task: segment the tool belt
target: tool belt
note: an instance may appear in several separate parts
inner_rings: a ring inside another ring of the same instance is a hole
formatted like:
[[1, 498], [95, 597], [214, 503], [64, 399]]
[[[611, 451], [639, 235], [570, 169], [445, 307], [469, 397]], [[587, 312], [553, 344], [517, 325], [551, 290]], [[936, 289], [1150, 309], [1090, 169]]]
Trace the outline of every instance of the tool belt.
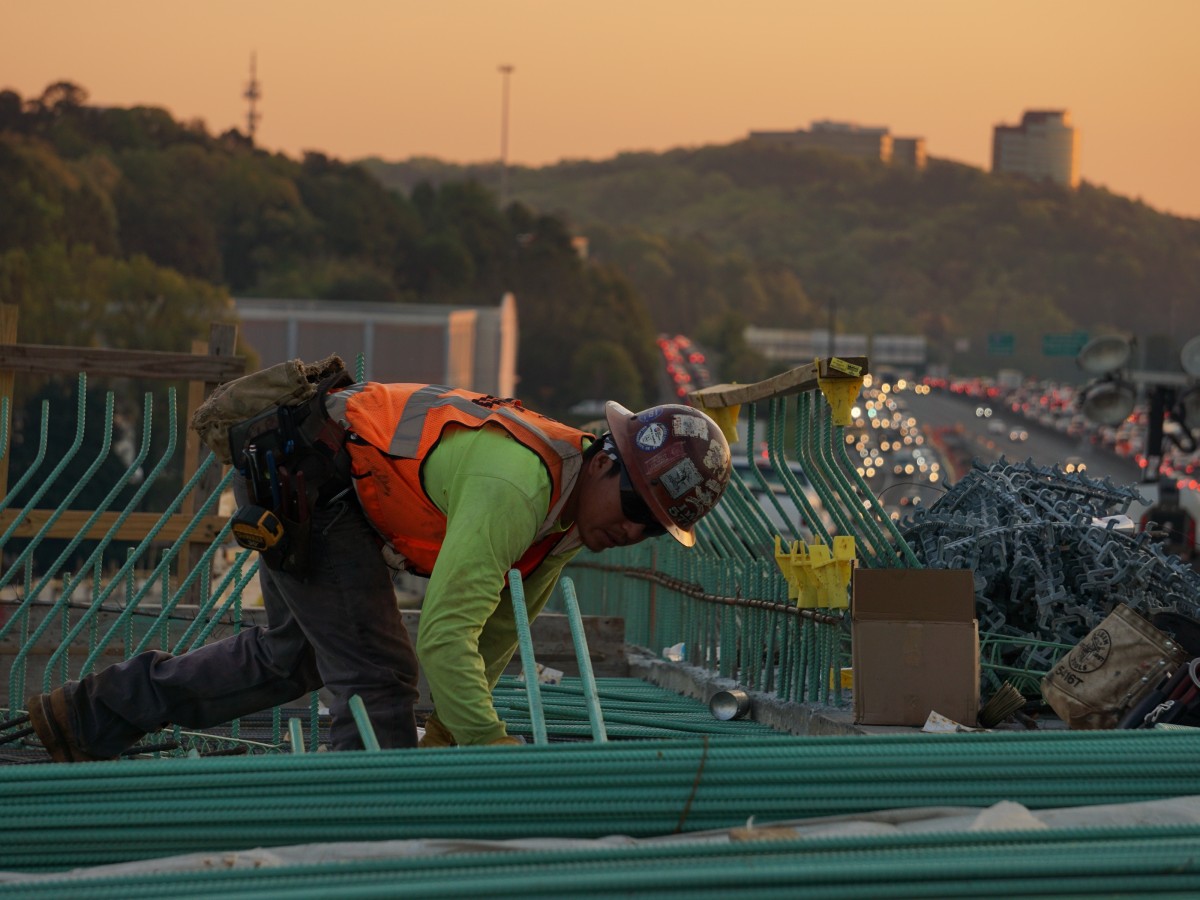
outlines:
[[264, 565], [302, 576], [307, 571], [313, 513], [350, 488], [350, 459], [345, 447], [345, 428], [330, 417], [325, 405], [326, 395], [353, 383], [340, 359], [334, 356], [311, 367], [295, 360], [246, 376], [218, 389], [198, 411], [192, 425], [218, 456], [234, 465], [245, 478], [250, 503], [235, 513], [233, 535], [240, 545], [260, 552]]
[[303, 574], [307, 569], [313, 512], [332, 502], [350, 488], [350, 457], [345, 448], [345, 428], [330, 417], [325, 406], [325, 395], [351, 384], [349, 376], [343, 372], [328, 377], [318, 387], [314, 395], [304, 403], [274, 407], [229, 429], [231, 454], [246, 483], [252, 503], [275, 514], [282, 525], [282, 540], [261, 552], [264, 564], [295, 574]]

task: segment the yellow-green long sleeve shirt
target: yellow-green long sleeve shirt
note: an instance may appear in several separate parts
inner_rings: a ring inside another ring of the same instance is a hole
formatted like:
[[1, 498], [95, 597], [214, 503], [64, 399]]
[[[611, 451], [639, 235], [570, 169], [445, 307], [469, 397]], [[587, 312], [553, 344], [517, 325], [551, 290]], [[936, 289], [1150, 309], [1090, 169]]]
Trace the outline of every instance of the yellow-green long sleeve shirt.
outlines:
[[[422, 482], [431, 500], [447, 517], [446, 535], [430, 578], [422, 607], [417, 644], [418, 660], [433, 695], [438, 718], [461, 744], [487, 744], [506, 736], [506, 729], [493, 708], [491, 692], [518, 645], [506, 574], [531, 545], [548, 514], [551, 495], [551, 479], [538, 455], [500, 430], [452, 428], [445, 433], [422, 467]], [[523, 583], [527, 609], [531, 620], [543, 609], [563, 568], [578, 550], [578, 542], [568, 538]]]

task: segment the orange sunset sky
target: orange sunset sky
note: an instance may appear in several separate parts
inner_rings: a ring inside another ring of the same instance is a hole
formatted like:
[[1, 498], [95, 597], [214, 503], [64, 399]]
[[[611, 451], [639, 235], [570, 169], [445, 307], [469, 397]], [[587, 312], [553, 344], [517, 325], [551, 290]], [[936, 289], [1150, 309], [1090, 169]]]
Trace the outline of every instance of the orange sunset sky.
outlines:
[[213, 133], [244, 125], [250, 55], [256, 51], [262, 95], [258, 144], [294, 156], [311, 149], [344, 159], [427, 155], [461, 163], [497, 159], [500, 149], [502, 79], [497, 66], [512, 64], [509, 160], [528, 165], [738, 140], [751, 129], [795, 129], [821, 117], [889, 127], [895, 135], [925, 137], [929, 155], [989, 168], [992, 126], [1018, 123], [1024, 109], [1068, 108], [1081, 135], [1081, 177], [1174, 214], [1200, 217], [1200, 52], [1200, 0], [931, 0], [927, 2], [771, 0], [609, 0], [600, 4], [574, 0], [209, 0], [186, 4], [172, 0], [64, 0], [51, 4], [10, 0], [0, 14], [0, 85], [29, 98], [59, 79], [86, 87], [94, 105], [162, 105], [180, 119], [202, 119]]

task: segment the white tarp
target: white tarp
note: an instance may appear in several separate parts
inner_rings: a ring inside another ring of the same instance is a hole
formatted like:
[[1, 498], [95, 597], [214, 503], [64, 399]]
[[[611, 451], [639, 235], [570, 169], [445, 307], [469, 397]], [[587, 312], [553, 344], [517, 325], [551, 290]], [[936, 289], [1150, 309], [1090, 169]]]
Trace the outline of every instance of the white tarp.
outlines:
[[535, 838], [497, 841], [455, 839], [328, 843], [192, 854], [77, 869], [66, 873], [36, 874], [0, 871], [0, 883], [70, 878], [115, 877], [171, 872], [259, 868], [344, 861], [485, 852], [513, 852], [537, 850], [601, 850], [668, 842], [697, 842], [726, 843], [770, 836], [826, 837], [948, 831], [1023, 831], [1111, 826], [1126, 827], [1200, 823], [1200, 797], [1181, 797], [1164, 800], [1031, 811], [1019, 803], [1004, 801], [984, 809], [965, 807], [931, 807], [880, 811], [873, 813], [762, 823], [749, 822], [740, 828], [646, 838], [613, 835], [598, 839]]

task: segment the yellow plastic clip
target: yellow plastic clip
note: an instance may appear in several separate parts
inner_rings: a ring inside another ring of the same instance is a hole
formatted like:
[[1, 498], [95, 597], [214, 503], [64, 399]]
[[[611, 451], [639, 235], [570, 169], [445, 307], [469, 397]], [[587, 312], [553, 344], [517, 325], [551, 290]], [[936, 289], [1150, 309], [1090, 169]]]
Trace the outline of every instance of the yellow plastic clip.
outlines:
[[826, 608], [837, 608], [845, 605], [845, 595], [844, 588], [840, 583], [838, 562], [831, 556], [827, 554], [819, 571], [820, 606]]
[[718, 425], [729, 443], [733, 444], [738, 442], [737, 424], [740, 412], [740, 403], [732, 406], [703, 409]]
[[[844, 377], [818, 377], [818, 384], [831, 408], [834, 425], [845, 426], [852, 424], [851, 410], [863, 384], [863, 378], [860, 367], [845, 363], [841, 360], [832, 358], [828, 367], [844, 373]], [[843, 363], [839, 368], [838, 363]]]
[[802, 608], [814, 609], [821, 605], [821, 571], [830, 558], [829, 549], [822, 543], [815, 543], [810, 545], [799, 544], [805, 558], [805, 562], [800, 579], [801, 588], [799, 601], [798, 605]]
[[795, 542], [790, 546], [788, 554], [782, 551], [782, 536], [775, 535], [775, 559], [788, 585], [788, 599], [798, 599], [798, 582], [793, 566], [793, 557], [796, 547]]
[[833, 538], [833, 563], [828, 567], [832, 573], [827, 581], [829, 593], [826, 605], [830, 608], [847, 608], [849, 604], [849, 588], [852, 571], [856, 561], [856, 549], [855, 538], [851, 536], [838, 536]]

